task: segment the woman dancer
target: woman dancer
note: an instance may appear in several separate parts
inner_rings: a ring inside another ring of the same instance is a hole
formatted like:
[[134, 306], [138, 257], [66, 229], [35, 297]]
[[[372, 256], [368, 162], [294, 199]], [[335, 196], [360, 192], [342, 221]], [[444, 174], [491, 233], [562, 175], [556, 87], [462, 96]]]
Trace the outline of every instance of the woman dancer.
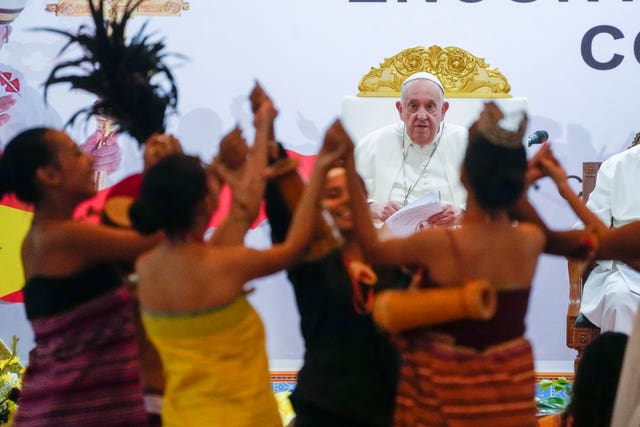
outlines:
[[34, 205], [33, 221], [22, 245], [22, 260], [26, 281], [24, 289], [25, 310], [34, 330], [36, 346], [32, 351], [24, 379], [19, 409], [13, 425], [146, 425], [146, 414], [143, 406], [131, 301], [114, 264], [118, 262], [131, 262], [141, 253], [159, 241], [159, 237], [141, 237], [136, 232], [72, 221], [72, 213], [79, 203], [95, 194], [92, 161], [64, 132], [41, 127], [22, 132], [8, 144], [0, 162], [0, 193], [13, 192], [22, 201]]
[[368, 212], [364, 195], [359, 186], [351, 151], [345, 160], [357, 234], [365, 253], [375, 263], [416, 265], [423, 269], [423, 287], [450, 286], [476, 279], [486, 279], [496, 287], [498, 304], [495, 316], [488, 321], [468, 320], [456, 321], [402, 333], [398, 340], [403, 359], [396, 403], [395, 426], [429, 425], [434, 426], [537, 426], [534, 399], [535, 384], [531, 346], [524, 337], [524, 323], [530, 288], [538, 257], [544, 246], [544, 235], [535, 225], [512, 222], [507, 213], [523, 192], [527, 167], [526, 155], [522, 141], [527, 119], [521, 121], [519, 130], [512, 134], [497, 125], [503, 114], [490, 102], [470, 131], [470, 140], [463, 166], [462, 180], [468, 191], [467, 211], [458, 229], [429, 228], [406, 238], [380, 241], [367, 218]]
[[[148, 170], [143, 180], [140, 197], [132, 207], [130, 213], [134, 227], [145, 233], [163, 229], [168, 239], [137, 262], [139, 297], [145, 329], [161, 355], [167, 380], [162, 416], [164, 425], [216, 426], [280, 426], [281, 422], [270, 385], [262, 323], [243, 295], [243, 286], [249, 280], [278, 271], [296, 260], [310, 240], [313, 220], [318, 214], [317, 203], [327, 170], [332, 162], [340, 156], [342, 148], [334, 143], [331, 135], [341, 126], [337, 125], [329, 131], [308, 188], [295, 214], [291, 230], [284, 243], [262, 252], [239, 245], [220, 248], [203, 242], [202, 237], [217, 203], [219, 182], [201, 166], [197, 159], [183, 156], [170, 156]], [[276, 114], [271, 102], [264, 102], [255, 114], [256, 136], [253, 154], [246, 168], [246, 192], [251, 195], [257, 210], [264, 186], [260, 177], [266, 165], [267, 133]]]
[[[305, 345], [304, 365], [298, 374], [297, 386], [290, 398], [296, 414], [295, 427], [320, 426], [390, 426], [392, 421], [399, 360], [398, 354], [386, 336], [376, 328], [371, 317], [374, 294], [383, 289], [394, 288], [407, 288], [409, 277], [396, 268], [371, 268], [366, 264], [358, 242], [355, 237], [345, 171], [341, 166], [329, 170], [321, 201], [323, 207], [330, 215], [343, 240], [342, 245], [319, 257], [308, 258], [288, 270], [288, 276], [293, 285], [301, 318], [301, 327]], [[270, 182], [266, 187], [267, 214], [271, 224], [274, 242], [283, 241], [288, 226], [288, 209], [281, 201], [274, 184]]]

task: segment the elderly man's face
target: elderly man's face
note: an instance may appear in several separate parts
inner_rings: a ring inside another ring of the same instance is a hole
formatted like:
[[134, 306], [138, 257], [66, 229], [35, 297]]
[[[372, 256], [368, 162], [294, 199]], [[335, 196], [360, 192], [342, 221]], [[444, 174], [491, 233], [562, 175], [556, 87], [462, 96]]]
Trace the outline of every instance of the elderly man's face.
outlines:
[[405, 123], [407, 134], [414, 143], [420, 145], [425, 145], [433, 142], [435, 137], [448, 109], [449, 105], [444, 99], [443, 95], [439, 87], [434, 83], [425, 79], [419, 79], [408, 83], [404, 93], [400, 100], [396, 104], [401, 120]]

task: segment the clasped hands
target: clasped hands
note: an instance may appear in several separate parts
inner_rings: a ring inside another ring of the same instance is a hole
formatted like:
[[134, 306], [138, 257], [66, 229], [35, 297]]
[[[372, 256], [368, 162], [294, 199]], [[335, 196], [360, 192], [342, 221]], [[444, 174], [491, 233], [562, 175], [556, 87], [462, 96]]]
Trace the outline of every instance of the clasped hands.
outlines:
[[[259, 212], [266, 181], [277, 174], [277, 170], [267, 165], [268, 158], [276, 158], [278, 147], [275, 141], [274, 128], [274, 121], [278, 113], [273, 103], [260, 84], [256, 83], [249, 97], [254, 115], [254, 126], [256, 130], [256, 140], [250, 148], [237, 126], [221, 140], [219, 153], [210, 164], [209, 170], [212, 175], [229, 186], [232, 192], [232, 210], [236, 209], [235, 214], [246, 216], [249, 221], [253, 221]], [[316, 165], [325, 169], [338, 164], [340, 160], [349, 150], [353, 151], [353, 144], [340, 122], [336, 120], [327, 130], [322, 147], [316, 158]]]

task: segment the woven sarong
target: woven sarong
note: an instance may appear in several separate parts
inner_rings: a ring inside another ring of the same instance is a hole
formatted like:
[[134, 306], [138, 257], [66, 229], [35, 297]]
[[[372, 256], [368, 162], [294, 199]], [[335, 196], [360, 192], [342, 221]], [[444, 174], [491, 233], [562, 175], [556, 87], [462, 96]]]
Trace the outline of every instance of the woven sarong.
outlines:
[[31, 351], [29, 363], [23, 379], [23, 389], [13, 426], [135, 426], [148, 424], [143, 402], [133, 318], [133, 311], [129, 294], [123, 287], [59, 314], [33, 320], [32, 325], [35, 335], [36, 347]]
[[167, 378], [162, 410], [162, 419], [164, 427], [277, 427], [283, 425], [270, 383], [263, 325], [259, 316], [243, 295], [225, 305], [190, 313], [157, 313], [142, 310], [142, 320], [149, 337], [156, 347], [162, 359]]
[[528, 341], [521, 338], [480, 351], [465, 347], [458, 347], [446, 342], [446, 337], [434, 336], [417, 340], [401, 339], [398, 343], [403, 355], [403, 362], [396, 403], [395, 426], [404, 427], [428, 426], [433, 427], [521, 427], [536, 426], [535, 385], [532, 351]]

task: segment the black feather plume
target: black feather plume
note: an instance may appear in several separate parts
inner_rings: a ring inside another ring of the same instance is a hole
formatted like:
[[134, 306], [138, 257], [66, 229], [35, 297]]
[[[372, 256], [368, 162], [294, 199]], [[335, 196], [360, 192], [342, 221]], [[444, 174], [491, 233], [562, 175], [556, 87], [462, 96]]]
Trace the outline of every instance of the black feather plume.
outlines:
[[81, 57], [60, 63], [54, 67], [45, 83], [45, 100], [49, 86], [60, 83], [69, 83], [73, 89], [80, 89], [97, 95], [98, 99], [94, 104], [78, 111], [72, 117], [67, 124], [71, 124], [80, 116], [107, 116], [113, 120], [117, 131], [129, 133], [142, 145], [152, 133], [163, 133], [165, 129], [165, 118], [168, 113], [175, 111], [177, 104], [177, 90], [172, 73], [164, 61], [169, 54], [163, 52], [165, 45], [163, 41], [150, 42], [150, 36], [145, 34], [146, 22], [127, 44], [125, 36], [125, 27], [133, 12], [144, 0], [128, 0], [121, 20], [107, 21], [104, 17], [104, 0], [87, 0], [95, 27], [91, 29], [86, 26], [81, 26], [76, 34], [63, 30], [48, 28], [40, 29], [67, 37], [69, 42], [60, 50], [60, 56], [71, 46], [79, 46], [84, 53]]

